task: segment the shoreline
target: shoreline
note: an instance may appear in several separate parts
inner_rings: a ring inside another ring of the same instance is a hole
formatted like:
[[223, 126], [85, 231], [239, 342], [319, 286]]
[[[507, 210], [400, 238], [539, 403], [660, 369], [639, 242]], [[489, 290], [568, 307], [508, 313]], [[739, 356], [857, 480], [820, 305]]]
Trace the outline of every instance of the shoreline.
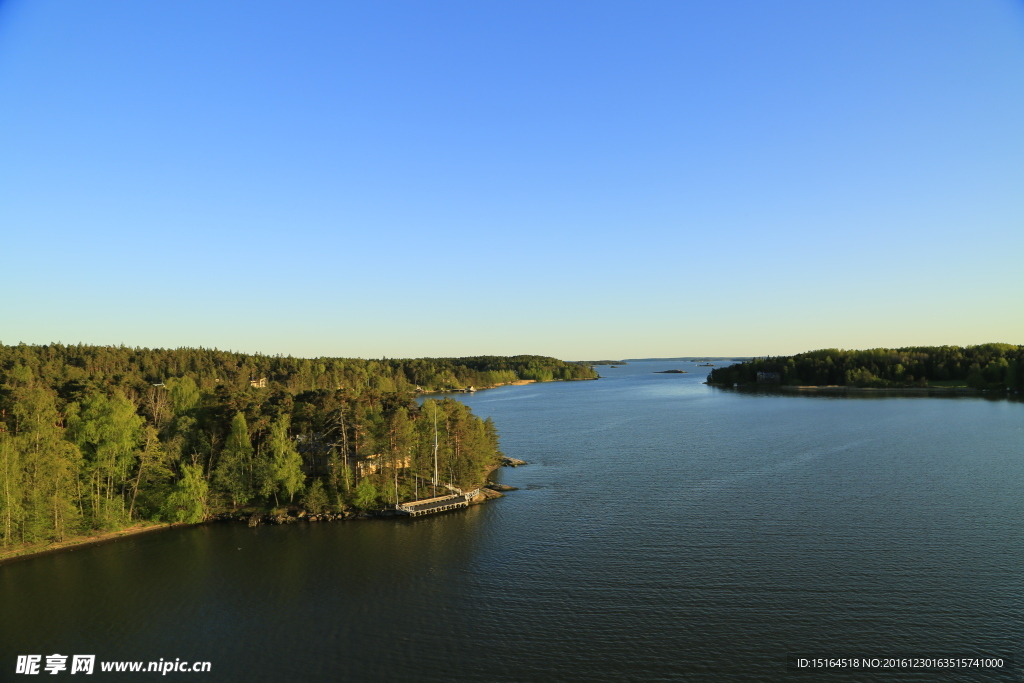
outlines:
[[968, 387], [941, 387], [937, 386], [919, 387], [859, 387], [843, 385], [787, 385], [765, 384], [746, 384], [734, 386], [722, 384], [704, 383], [709, 386], [721, 389], [756, 390], [798, 392], [845, 393], [851, 392], [858, 393], [892, 392], [916, 394], [949, 394], [1002, 396], [1012, 398], [1018, 395], [1006, 390], [977, 389]]
[[415, 395], [420, 396], [439, 394], [472, 393], [476, 391], [482, 391], [507, 386], [522, 386], [534, 383], [570, 382], [575, 381], [594, 381], [602, 378], [600, 377], [592, 378], [539, 380], [524, 379], [503, 383], [478, 387], [469, 387], [473, 390], [472, 392], [466, 389], [449, 389], [422, 391], [417, 391]]
[[[177, 528], [219, 523], [247, 523], [249, 515], [236, 516], [237, 513], [221, 513], [202, 522], [194, 524], [161, 522], [152, 522], [137, 524], [118, 531], [114, 531], [93, 535], [81, 536], [54, 543], [31, 545], [0, 552], [0, 567], [18, 561], [61, 552], [72, 552], [77, 548], [104, 544], [150, 532]], [[370, 519], [399, 519], [403, 517], [395, 511], [386, 509], [346, 514], [345, 512], [310, 515], [304, 512], [299, 516], [273, 521], [269, 512], [262, 516], [259, 523], [284, 523], [332, 521], [358, 521]], [[480, 487], [481, 493], [467, 504], [478, 505], [505, 496], [500, 490], [488, 488], [490, 484], [495, 484], [490, 478], [491, 474], [505, 465], [503, 462], [487, 467]]]
[[77, 536], [63, 541], [45, 544], [36, 544], [10, 550], [0, 551], [0, 567], [8, 563], [43, 555], [73, 550], [79, 547], [98, 545], [116, 541], [124, 538], [150, 532], [178, 527], [197, 526], [199, 524], [190, 524], [162, 522], [151, 522], [149, 523], [137, 524], [118, 531], [107, 532], [96, 535]]
[[[537, 383], [537, 380], [517, 380], [513, 382], [503, 383], [494, 385], [482, 386], [478, 388], [474, 387], [470, 387], [471, 391], [467, 389], [447, 389], [423, 391], [416, 392], [416, 396], [438, 394], [467, 393], [472, 393], [476, 391], [483, 391], [504, 386], [521, 386], [533, 383]], [[566, 380], [550, 380], [553, 381], [568, 381]]]
[[[136, 524], [121, 530], [77, 537], [56, 543], [36, 544], [0, 552], [0, 566], [11, 562], [63, 551], [72, 551], [77, 547], [81, 547], [117, 541], [122, 538], [164, 529], [224, 522], [243, 522], [249, 519], [245, 514], [239, 517], [236, 511], [222, 513], [195, 524], [160, 522], [152, 522]], [[304, 514], [296, 517], [287, 516], [287, 523], [328, 521], [355, 521], [369, 519], [386, 519], [398, 517], [386, 510], [377, 510], [347, 514], [343, 512], [314, 515]], [[488, 490], [486, 494], [479, 494], [484, 498], [468, 503], [472, 506], [505, 496], [500, 491], [488, 488], [489, 478], [493, 472], [505, 465], [503, 461], [486, 469], [480, 488]], [[537, 380], [517, 380], [513, 382], [484, 387], [478, 390], [483, 390], [505, 386], [522, 386], [537, 382]], [[282, 520], [272, 521], [276, 519], [268, 512], [260, 518], [259, 523], [286, 523]], [[450, 393], [465, 393], [465, 390], [446, 390], [442, 391], [420, 392], [418, 395]], [[553, 381], [589, 381], [587, 380], [549, 380]]]

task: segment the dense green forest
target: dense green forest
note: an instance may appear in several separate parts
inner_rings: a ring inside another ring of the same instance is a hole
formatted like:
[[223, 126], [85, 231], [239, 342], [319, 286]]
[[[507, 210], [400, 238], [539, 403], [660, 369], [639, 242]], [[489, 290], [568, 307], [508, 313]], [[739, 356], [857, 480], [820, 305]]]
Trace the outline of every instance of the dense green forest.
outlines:
[[449, 399], [416, 402], [416, 392], [498, 384], [520, 380], [585, 379], [597, 376], [591, 368], [537, 356], [399, 360], [311, 359], [243, 354], [206, 349], [147, 349], [58, 344], [41, 346], [0, 346], [0, 547], [57, 540], [89, 532], [116, 530], [140, 521], [199, 522], [223, 511], [301, 506], [314, 513], [354, 506], [368, 511], [427, 494], [437, 454], [439, 484], [474, 487], [500, 456], [497, 433], [491, 421], [478, 419], [463, 403]]
[[975, 346], [910, 347], [894, 349], [848, 350], [824, 349], [791, 356], [760, 358], [714, 370], [708, 376], [708, 383], [720, 385], [770, 383], [794, 386], [836, 385], [862, 387], [968, 387], [976, 389], [1018, 391], [1024, 387], [1024, 346], [991, 343]]

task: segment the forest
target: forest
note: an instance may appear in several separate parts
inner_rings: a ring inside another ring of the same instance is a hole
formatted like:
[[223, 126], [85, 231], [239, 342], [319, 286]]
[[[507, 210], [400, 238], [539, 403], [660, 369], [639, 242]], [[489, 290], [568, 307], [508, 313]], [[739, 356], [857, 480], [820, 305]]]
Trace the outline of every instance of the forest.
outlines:
[[848, 350], [826, 349], [789, 356], [758, 358], [738, 364], [712, 370], [707, 380], [709, 384], [726, 385], [778, 384], [788, 386], [821, 386], [830, 385], [883, 388], [920, 387], [965, 387], [980, 390], [1006, 391], [1017, 392], [1024, 386], [1024, 346], [990, 343], [973, 346], [908, 347], [893, 349]]
[[301, 508], [312, 513], [349, 508], [376, 510], [428, 494], [437, 460], [437, 485], [475, 487], [500, 457], [497, 430], [490, 419], [481, 420], [462, 403], [448, 398], [417, 401], [417, 393], [495, 385], [523, 380], [592, 379], [597, 374], [589, 367], [540, 356], [381, 360], [326, 358], [308, 359], [197, 349], [149, 349], [77, 345], [23, 345], [0, 345], [0, 548], [62, 540], [80, 535], [121, 529], [141, 521], [195, 523], [229, 511]]

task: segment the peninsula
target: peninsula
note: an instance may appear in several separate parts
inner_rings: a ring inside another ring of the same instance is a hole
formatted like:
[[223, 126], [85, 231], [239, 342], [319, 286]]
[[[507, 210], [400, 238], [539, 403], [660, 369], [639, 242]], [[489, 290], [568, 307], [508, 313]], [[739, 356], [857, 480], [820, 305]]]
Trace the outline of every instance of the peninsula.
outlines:
[[451, 398], [416, 400], [423, 393], [547, 381], [597, 379], [592, 367], [541, 356], [398, 359], [295, 358], [204, 349], [156, 349], [56, 344], [0, 345], [0, 557], [118, 535], [173, 523], [196, 523], [219, 517], [334, 517], [372, 514], [411, 500], [480, 488], [488, 473], [503, 462], [494, 423], [475, 416], [466, 405]]

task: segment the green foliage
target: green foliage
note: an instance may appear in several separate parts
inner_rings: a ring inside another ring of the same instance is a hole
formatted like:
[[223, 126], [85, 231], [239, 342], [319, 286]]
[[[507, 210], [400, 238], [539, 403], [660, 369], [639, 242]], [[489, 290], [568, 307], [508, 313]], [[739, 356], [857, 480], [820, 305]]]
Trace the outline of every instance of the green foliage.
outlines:
[[594, 379], [598, 375], [589, 365], [565, 362], [554, 358], [529, 355], [507, 357], [489, 356], [458, 358], [389, 359], [376, 360], [332, 358], [307, 359], [231, 352], [214, 349], [156, 349], [53, 344], [40, 346], [0, 346], [0, 381], [28, 383], [35, 377], [58, 392], [63, 400], [75, 401], [87, 394], [117, 386], [128, 395], [144, 396], [157, 384], [170, 393], [176, 416], [196, 409], [196, 389], [206, 393], [221, 387], [231, 392], [250, 389], [250, 381], [267, 377], [268, 388], [257, 391], [283, 390], [293, 395], [306, 391], [345, 389], [351, 396], [369, 390], [381, 393], [415, 391], [417, 386], [426, 391], [487, 386], [524, 379]]
[[447, 484], [461, 488], [471, 487], [482, 480], [485, 469], [497, 462], [501, 454], [498, 448], [498, 437], [492, 421], [484, 421], [473, 415], [469, 408], [460, 402], [448, 398], [441, 400], [426, 400], [420, 409], [414, 428], [410, 469], [424, 481], [434, 478], [434, 454], [435, 436], [437, 447], [437, 485]]
[[261, 486], [261, 495], [277, 495], [280, 491], [291, 501], [296, 493], [304, 487], [305, 475], [302, 470], [302, 459], [288, 432], [290, 421], [288, 415], [283, 415], [272, 424], [268, 446], [269, 456], [263, 469], [263, 480]]
[[364, 477], [355, 488], [355, 496], [353, 502], [357, 507], [368, 510], [378, 507], [379, 492], [377, 488], [369, 477]]
[[999, 390], [1017, 390], [1024, 385], [1024, 347], [1005, 344], [985, 344], [971, 347], [910, 347], [895, 349], [874, 349], [858, 351], [831, 349], [814, 351], [789, 357], [760, 358], [723, 368], [714, 368], [707, 381], [712, 384], [756, 384], [758, 372], [777, 373], [784, 385], [840, 385], [866, 387], [967, 386], [978, 389]]
[[159, 519], [166, 500], [173, 486], [175, 461], [172, 452], [160, 441], [158, 430], [152, 426], [146, 426], [144, 445], [138, 456], [129, 509], [129, 518]]
[[306, 491], [303, 500], [304, 507], [312, 514], [319, 514], [325, 511], [329, 505], [329, 501], [327, 493], [320, 478], [316, 478]]
[[198, 523], [204, 521], [208, 515], [208, 484], [203, 474], [201, 465], [183, 465], [182, 470], [182, 478], [177, 483], [174, 489], [168, 497], [164, 506], [163, 512], [167, 520], [176, 523]]
[[25, 474], [20, 451], [12, 435], [8, 431], [0, 432], [0, 532], [5, 547], [22, 534], [24, 527], [24, 482]]
[[0, 508], [3, 512], [5, 545], [16, 537], [22, 542], [63, 539], [66, 533], [78, 531], [79, 515], [71, 501], [81, 460], [79, 448], [64, 439], [54, 394], [44, 389], [24, 387], [13, 390], [15, 401], [13, 408], [16, 428], [13, 436], [5, 432], [0, 439], [1, 493]]
[[224, 449], [221, 453], [214, 480], [219, 489], [227, 493], [235, 505], [247, 502], [253, 496], [253, 451], [244, 414], [238, 411], [231, 423], [231, 431]]
[[95, 524], [99, 529], [118, 529], [129, 521], [127, 497], [129, 492], [129, 482], [139, 450], [145, 436], [145, 420], [136, 413], [135, 406], [116, 388], [111, 396], [101, 393], [89, 395], [80, 404], [70, 404], [68, 414], [68, 438], [80, 448], [84, 459], [83, 474], [88, 484], [89, 495], [84, 502], [88, 507]]
[[503, 454], [499, 447], [499, 436], [495, 425], [492, 418], [488, 417], [484, 422], [484, 432], [490, 448], [493, 449], [494, 455], [498, 458], [504, 457]]
[[196, 408], [200, 399], [200, 392], [193, 378], [188, 376], [177, 378], [173, 377], [165, 380], [165, 386], [169, 392], [174, 414], [178, 416], [187, 414]]
[[[295, 499], [311, 481], [301, 502], [309, 509], [353, 503], [368, 510], [433, 493], [436, 451], [438, 494], [447, 486], [477, 486], [500, 453], [494, 422], [479, 420], [465, 405], [450, 399], [416, 403], [416, 391], [485, 386], [524, 379], [585, 379], [595, 375], [589, 367], [537, 356], [399, 360], [305, 359], [239, 354], [206, 349], [151, 350], [120, 347], [0, 345], [0, 546], [56, 540], [92, 530], [116, 529], [143, 518], [195, 523], [233, 507]], [[252, 387], [249, 381], [268, 377], [268, 387]]]

